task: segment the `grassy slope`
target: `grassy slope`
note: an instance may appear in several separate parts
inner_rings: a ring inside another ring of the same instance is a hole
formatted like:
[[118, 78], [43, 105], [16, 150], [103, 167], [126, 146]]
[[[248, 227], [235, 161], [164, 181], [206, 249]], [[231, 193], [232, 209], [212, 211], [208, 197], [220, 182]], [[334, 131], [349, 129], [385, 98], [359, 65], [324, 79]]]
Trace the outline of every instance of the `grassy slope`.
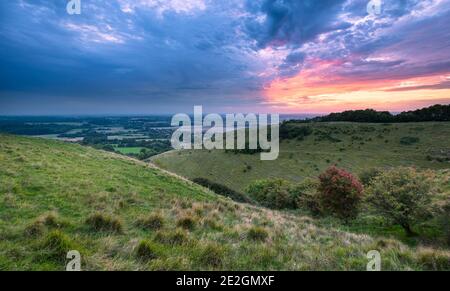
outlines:
[[[260, 161], [260, 155], [237, 155], [220, 151], [184, 151], [180, 152], [172, 151], [152, 158], [153, 162], [163, 168], [189, 178], [206, 178], [210, 180], [227, 186], [238, 191], [243, 191], [248, 184], [257, 179], [276, 177], [280, 177], [294, 181], [299, 181], [306, 177], [315, 177], [327, 167], [334, 164], [357, 173], [371, 167], [410, 166], [435, 169], [449, 169], [449, 162], [431, 162], [426, 160], [426, 156], [433, 150], [445, 150], [450, 151], [450, 123], [415, 123], [386, 125], [380, 124], [329, 123], [312, 124], [316, 133], [320, 131], [330, 132], [332, 136], [342, 141], [335, 143], [325, 140], [319, 140], [317, 135], [310, 136], [303, 141], [283, 141], [280, 146], [281, 153], [279, 159], [275, 161]], [[420, 137], [420, 142], [414, 145], [406, 146], [400, 144], [400, 139], [407, 136]], [[352, 141], [352, 137], [360, 137], [363, 139]], [[250, 171], [244, 171], [248, 165], [252, 166]], [[359, 144], [364, 141], [364, 145]]]
[[[0, 270], [64, 270], [64, 253], [71, 249], [78, 249], [82, 255], [82, 268], [93, 270], [152, 270], [156, 269], [185, 270], [211, 270], [215, 269], [240, 270], [315, 270], [364, 270], [367, 262], [365, 256], [368, 251], [374, 249], [381, 250], [384, 269], [442, 269], [449, 257], [448, 252], [407, 247], [397, 241], [353, 234], [319, 226], [310, 218], [233, 203], [188, 182], [141, 163], [112, 154], [62, 142], [0, 135]], [[85, 224], [86, 217], [95, 212], [106, 213], [119, 218], [123, 226], [123, 233], [113, 233], [94, 231]], [[158, 212], [165, 222], [162, 230], [144, 230], [136, 225], [137, 218]], [[182, 232], [180, 244], [170, 244], [168, 240], [158, 238], [170, 237], [177, 227], [177, 220], [181, 217], [190, 217], [194, 222], [194, 229]], [[142, 239], [147, 239], [153, 252], [153, 260], [144, 260], [136, 256], [136, 247]], [[46, 224], [42, 231], [34, 234], [26, 233], [30, 225], [39, 225], [49, 217], [47, 213], [55, 213], [56, 222]], [[252, 240], [249, 232], [256, 224], [267, 231], [268, 237], [259, 242]]]

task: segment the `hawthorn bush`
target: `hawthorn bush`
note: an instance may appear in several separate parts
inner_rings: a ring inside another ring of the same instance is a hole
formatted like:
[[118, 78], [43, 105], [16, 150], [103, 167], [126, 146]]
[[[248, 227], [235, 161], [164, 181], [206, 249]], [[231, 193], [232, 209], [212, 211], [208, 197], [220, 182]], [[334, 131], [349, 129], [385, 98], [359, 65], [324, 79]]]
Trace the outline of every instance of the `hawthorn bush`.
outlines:
[[363, 187], [357, 178], [350, 173], [342, 169], [332, 166], [319, 176], [318, 197], [320, 205], [324, 212], [334, 215], [344, 220], [354, 219], [358, 215], [359, 204], [363, 196]]
[[433, 211], [432, 206], [432, 185], [430, 180], [426, 174], [419, 172], [412, 168], [397, 168], [386, 171], [372, 181], [371, 185], [367, 190], [367, 201], [382, 215], [390, 219], [402, 227], [409, 236], [415, 235], [412, 229], [413, 224], [417, 223], [431, 216]]

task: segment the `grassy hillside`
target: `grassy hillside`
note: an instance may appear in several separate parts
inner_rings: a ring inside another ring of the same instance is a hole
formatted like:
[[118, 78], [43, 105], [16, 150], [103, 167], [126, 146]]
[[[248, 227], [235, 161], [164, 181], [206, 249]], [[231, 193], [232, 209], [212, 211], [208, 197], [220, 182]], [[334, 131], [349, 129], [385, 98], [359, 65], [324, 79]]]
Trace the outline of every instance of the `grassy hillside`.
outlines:
[[[315, 177], [325, 169], [334, 164], [358, 174], [364, 170], [374, 167], [411, 166], [434, 169], [450, 169], [450, 163], [444, 160], [450, 157], [450, 122], [433, 123], [425, 123], [378, 124], [338, 123], [316, 123], [310, 124], [314, 131], [313, 135], [306, 137], [304, 141], [292, 140], [285, 140], [280, 145], [280, 158], [275, 161], [261, 161], [259, 155], [248, 155], [228, 153], [224, 151], [174, 151], [162, 154], [151, 159], [156, 165], [191, 179], [198, 178], [205, 178], [229, 187], [234, 190], [242, 192], [248, 184], [255, 180], [274, 177], [283, 178], [294, 181], [299, 181], [307, 177]], [[306, 126], [304, 123], [295, 126]]]
[[[83, 269], [94, 270], [341, 270], [364, 270], [367, 264], [366, 253], [374, 249], [381, 251], [384, 269], [401, 270], [448, 269], [450, 254], [446, 251], [420, 247], [411, 248], [395, 240], [345, 232], [326, 226], [321, 226], [309, 217], [234, 203], [191, 183], [142, 163], [109, 153], [55, 141], [0, 135], [0, 270], [64, 270], [66, 252], [73, 249], [81, 251]], [[211, 153], [221, 158], [221, 153]], [[290, 161], [284, 158], [279, 163]]]

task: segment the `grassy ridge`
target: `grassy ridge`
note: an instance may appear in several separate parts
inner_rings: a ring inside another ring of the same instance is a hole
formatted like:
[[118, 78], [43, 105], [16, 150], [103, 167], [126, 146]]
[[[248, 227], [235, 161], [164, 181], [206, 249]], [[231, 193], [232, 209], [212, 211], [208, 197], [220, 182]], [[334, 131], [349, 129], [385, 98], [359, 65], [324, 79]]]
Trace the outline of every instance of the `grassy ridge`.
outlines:
[[[293, 181], [300, 181], [306, 177], [315, 177], [329, 166], [334, 164], [358, 174], [366, 169], [375, 167], [414, 166], [419, 168], [440, 169], [446, 169], [450, 168], [449, 162], [441, 162], [434, 160], [443, 152], [450, 156], [450, 122], [434, 123], [425, 123], [378, 124], [338, 123], [316, 123], [310, 124], [314, 131], [313, 135], [306, 137], [304, 141], [292, 140], [286, 140], [280, 143], [280, 157], [275, 161], [260, 161], [260, 155], [247, 155], [227, 153], [223, 151], [174, 151], [162, 154], [151, 159], [154, 163], [163, 168], [191, 179], [204, 178], [216, 183], [222, 184], [234, 190], [242, 192], [248, 184], [257, 179], [272, 178], [283, 178]], [[415, 138], [412, 144], [406, 145], [410, 137]], [[298, 127], [306, 124], [297, 124]]]
[[200, 187], [142, 163], [109, 153], [55, 141], [0, 135], [0, 270], [64, 270], [66, 251], [74, 249], [81, 251], [83, 269], [94, 270], [350, 270], [364, 270], [367, 264], [366, 253], [376, 248], [382, 252], [383, 269], [402, 270], [443, 269], [448, 268], [449, 252], [427, 248], [410, 248], [393, 239], [374, 238], [364, 234], [354, 234], [319, 225], [309, 217], [238, 204], [222, 198]]

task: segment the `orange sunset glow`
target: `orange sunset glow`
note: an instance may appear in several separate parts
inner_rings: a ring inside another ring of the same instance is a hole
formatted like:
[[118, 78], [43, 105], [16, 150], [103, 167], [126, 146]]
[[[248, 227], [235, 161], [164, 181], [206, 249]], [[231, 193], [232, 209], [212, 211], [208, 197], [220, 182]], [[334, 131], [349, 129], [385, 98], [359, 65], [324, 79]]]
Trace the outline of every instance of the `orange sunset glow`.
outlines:
[[450, 80], [450, 73], [404, 79], [380, 79], [367, 80], [356, 78], [347, 78], [333, 75], [333, 69], [346, 64], [336, 61], [312, 61], [313, 65], [303, 70], [296, 76], [289, 78], [279, 78], [270, 83], [265, 89], [266, 104], [273, 107], [289, 112], [308, 112], [321, 113], [346, 110], [353, 110], [371, 108], [379, 110], [400, 111], [414, 109], [438, 103], [445, 104], [450, 103], [450, 88], [439, 88], [439, 84], [447, 84]]

